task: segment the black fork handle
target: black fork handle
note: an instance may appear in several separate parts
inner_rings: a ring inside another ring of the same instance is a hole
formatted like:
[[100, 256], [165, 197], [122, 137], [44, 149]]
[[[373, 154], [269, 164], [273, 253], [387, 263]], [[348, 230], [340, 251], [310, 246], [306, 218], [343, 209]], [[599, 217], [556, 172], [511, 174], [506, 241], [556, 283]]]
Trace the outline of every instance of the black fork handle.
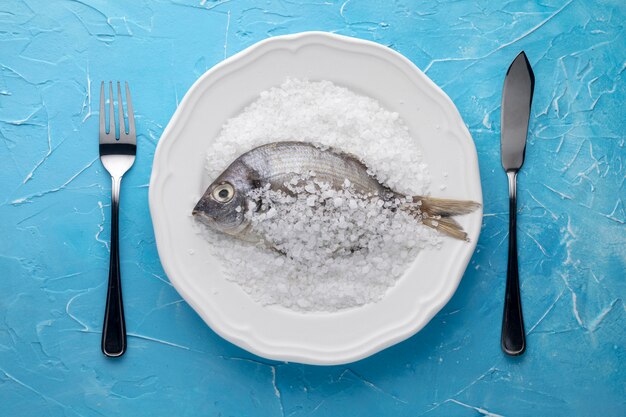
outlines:
[[119, 209], [119, 198], [121, 181], [121, 177], [113, 177], [112, 184], [111, 215], [112, 213], [111, 228], [110, 264], [106, 305], [103, 327], [102, 340], [101, 348], [103, 353], [109, 357], [118, 357], [123, 355], [126, 349], [126, 332], [123, 306], [119, 254], [119, 223], [118, 219]]

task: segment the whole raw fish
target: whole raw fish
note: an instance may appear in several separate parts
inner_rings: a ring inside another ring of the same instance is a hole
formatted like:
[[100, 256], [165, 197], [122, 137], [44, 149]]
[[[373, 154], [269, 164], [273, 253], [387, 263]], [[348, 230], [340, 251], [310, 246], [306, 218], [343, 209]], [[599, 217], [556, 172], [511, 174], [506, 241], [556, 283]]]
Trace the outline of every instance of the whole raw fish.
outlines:
[[197, 218], [212, 228], [244, 240], [252, 240], [256, 238], [251, 227], [250, 216], [245, 215], [248, 210], [261, 209], [251, 196], [252, 192], [268, 185], [273, 190], [279, 190], [288, 194], [292, 192], [287, 185], [294, 177], [314, 173], [316, 180], [327, 183], [338, 190], [344, 188], [347, 180], [355, 192], [364, 198], [376, 198], [385, 201], [403, 201], [399, 208], [408, 212], [424, 224], [454, 238], [467, 240], [467, 235], [462, 228], [451, 216], [470, 213], [481, 205], [474, 202], [419, 196], [414, 196], [410, 199], [380, 183], [375, 177], [369, 174], [368, 167], [355, 156], [330, 147], [304, 142], [291, 141], [272, 143], [260, 146], [245, 153], [235, 160], [207, 189], [194, 208], [192, 214]]

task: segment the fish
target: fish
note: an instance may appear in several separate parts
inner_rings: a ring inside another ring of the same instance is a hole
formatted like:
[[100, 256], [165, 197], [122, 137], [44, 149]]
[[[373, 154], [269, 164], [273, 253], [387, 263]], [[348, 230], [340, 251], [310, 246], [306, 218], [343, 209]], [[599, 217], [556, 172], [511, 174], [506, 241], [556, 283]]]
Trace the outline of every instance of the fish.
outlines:
[[250, 216], [246, 215], [247, 211], [261, 209], [251, 196], [254, 191], [265, 187], [288, 194], [292, 192], [287, 185], [294, 176], [314, 173], [316, 180], [329, 184], [333, 189], [340, 190], [348, 183], [356, 193], [364, 198], [374, 198], [386, 201], [404, 201], [398, 208], [405, 211], [426, 226], [455, 239], [469, 241], [467, 234], [453, 216], [468, 214], [479, 208], [480, 204], [473, 201], [458, 200], [416, 195], [409, 197], [390, 188], [378, 181], [366, 164], [356, 156], [336, 148], [314, 143], [294, 141], [266, 143], [242, 154], [225, 169], [208, 187], [193, 209], [192, 214], [196, 219], [213, 229], [245, 241], [258, 241], [258, 237], [252, 229]]

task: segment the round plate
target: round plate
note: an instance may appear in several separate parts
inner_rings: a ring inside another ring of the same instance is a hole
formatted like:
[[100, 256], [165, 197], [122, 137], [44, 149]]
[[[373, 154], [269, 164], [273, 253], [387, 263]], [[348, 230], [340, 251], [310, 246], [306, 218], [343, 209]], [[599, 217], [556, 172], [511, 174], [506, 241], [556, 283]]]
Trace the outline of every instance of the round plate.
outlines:
[[[276, 360], [325, 365], [347, 363], [369, 356], [416, 333], [444, 306], [456, 290], [475, 247], [481, 227], [482, 210], [458, 219], [472, 239], [470, 243], [446, 238], [440, 250], [423, 250], [402, 278], [379, 302], [353, 309], [332, 313], [299, 313], [277, 306], [263, 306], [254, 302], [237, 284], [227, 281], [221, 272], [218, 260], [211, 257], [207, 242], [194, 226], [190, 212], [210, 181], [204, 168], [208, 146], [217, 136], [223, 123], [240, 112], [264, 90], [280, 85], [287, 77], [327, 80], [378, 100], [388, 109], [399, 113], [422, 148], [432, 179], [432, 191], [436, 196], [482, 201], [477, 155], [472, 139], [452, 101], [410, 61], [398, 53], [377, 43], [321, 32], [306, 32], [267, 39], [220, 63], [205, 73], [189, 90], [161, 137], [155, 154], [150, 186], [149, 201], [159, 255], [164, 269], [175, 288], [216, 333], [231, 342], [257, 355]], [[444, 183], [448, 186], [443, 190], [438, 186]]]

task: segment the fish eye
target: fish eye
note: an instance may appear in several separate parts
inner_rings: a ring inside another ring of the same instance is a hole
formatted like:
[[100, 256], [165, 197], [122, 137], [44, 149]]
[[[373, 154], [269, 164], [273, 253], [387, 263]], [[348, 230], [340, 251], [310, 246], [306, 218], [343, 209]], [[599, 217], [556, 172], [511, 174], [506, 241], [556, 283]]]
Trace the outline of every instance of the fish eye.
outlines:
[[212, 192], [212, 197], [217, 201], [221, 203], [226, 203], [230, 201], [234, 196], [235, 192], [234, 188], [231, 184], [226, 182], [226, 183], [221, 184], [214, 188]]

